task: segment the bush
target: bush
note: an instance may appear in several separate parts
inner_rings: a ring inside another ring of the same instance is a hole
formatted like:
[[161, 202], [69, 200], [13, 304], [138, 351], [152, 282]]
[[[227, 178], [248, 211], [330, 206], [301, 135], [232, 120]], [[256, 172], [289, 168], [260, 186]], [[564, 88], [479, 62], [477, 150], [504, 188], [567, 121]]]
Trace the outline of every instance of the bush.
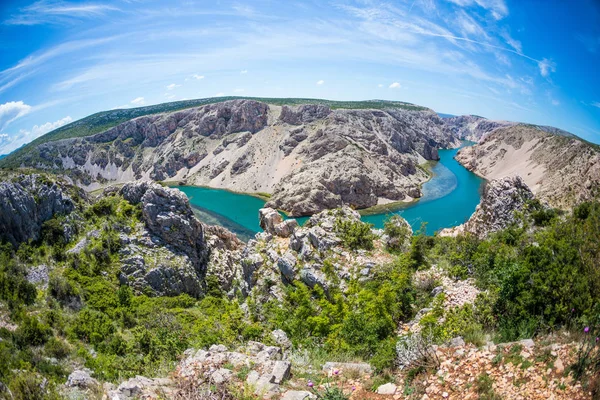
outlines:
[[44, 348], [45, 353], [50, 357], [55, 357], [53, 358], [61, 359], [66, 358], [69, 354], [71, 350], [70, 346], [64, 341], [60, 339], [55, 337], [51, 337], [46, 344]]
[[401, 217], [397, 215], [393, 215], [384, 222], [384, 231], [387, 236], [388, 234], [389, 239], [386, 244], [388, 251], [395, 252], [402, 252], [407, 250], [410, 245], [410, 241], [412, 234], [412, 230], [409, 224]]
[[371, 250], [374, 248], [373, 241], [376, 237], [371, 231], [372, 225], [359, 221], [338, 219], [336, 222], [335, 227], [336, 232], [340, 235], [344, 245], [354, 250], [361, 249]]
[[25, 316], [23, 320], [15, 332], [15, 342], [22, 348], [30, 346], [37, 346], [44, 345], [50, 337], [52, 333], [50, 327], [42, 323], [34, 316]]
[[12, 399], [17, 400], [43, 400], [47, 398], [46, 394], [45, 385], [42, 377], [32, 372], [24, 371], [15, 376], [9, 384], [9, 388], [12, 393]]

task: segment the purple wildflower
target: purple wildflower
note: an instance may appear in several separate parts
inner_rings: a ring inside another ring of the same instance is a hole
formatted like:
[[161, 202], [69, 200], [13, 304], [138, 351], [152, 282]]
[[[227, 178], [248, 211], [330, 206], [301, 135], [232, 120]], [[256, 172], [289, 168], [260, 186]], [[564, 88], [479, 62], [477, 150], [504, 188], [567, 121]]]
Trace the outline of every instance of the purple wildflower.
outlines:
[[336, 368], [333, 372], [334, 375], [338, 375], [340, 371], [337, 369]]
[[584, 333], [588, 333], [590, 329], [587, 325], [584, 329]]
[[314, 387], [314, 384], [310, 379], [307, 384], [307, 386], [311, 388]]
[[351, 390], [354, 391], [356, 390], [356, 386], [352, 386]]

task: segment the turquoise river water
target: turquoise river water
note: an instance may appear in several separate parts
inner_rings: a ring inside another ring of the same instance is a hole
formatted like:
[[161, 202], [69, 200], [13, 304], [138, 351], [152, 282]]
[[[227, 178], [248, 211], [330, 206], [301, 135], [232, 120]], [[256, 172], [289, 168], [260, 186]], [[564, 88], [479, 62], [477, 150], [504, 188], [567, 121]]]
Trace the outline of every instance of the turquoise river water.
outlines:
[[[392, 214], [399, 214], [410, 223], [414, 231], [418, 230], [423, 222], [427, 222], [426, 231], [429, 235], [441, 229], [458, 225], [464, 222], [471, 216], [480, 200], [480, 192], [483, 180], [459, 164], [454, 157], [459, 149], [439, 150], [440, 160], [432, 166], [433, 177], [422, 186], [423, 197], [418, 201], [394, 212], [363, 216], [362, 220], [372, 224], [377, 228], [382, 228], [385, 220]], [[205, 223], [221, 225], [238, 234], [242, 240], [247, 240], [261, 230], [258, 223], [258, 210], [264, 206], [264, 201], [253, 196], [231, 192], [226, 190], [187, 186], [174, 186], [187, 195], [199, 218]], [[302, 224], [307, 217], [297, 219]]]

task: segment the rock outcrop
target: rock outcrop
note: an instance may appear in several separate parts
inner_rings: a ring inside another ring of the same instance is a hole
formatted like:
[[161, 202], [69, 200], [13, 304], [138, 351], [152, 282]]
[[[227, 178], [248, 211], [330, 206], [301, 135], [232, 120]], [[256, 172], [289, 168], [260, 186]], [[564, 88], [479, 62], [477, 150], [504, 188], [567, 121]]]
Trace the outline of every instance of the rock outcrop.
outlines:
[[489, 120], [485, 118], [473, 115], [463, 115], [444, 119], [444, 121], [453, 133], [459, 138], [475, 142], [478, 142], [483, 139], [492, 132], [498, 128], [516, 125], [514, 122]]
[[[69, 214], [75, 210], [77, 202], [86, 198], [85, 194], [77, 188], [69, 185], [55, 178], [37, 174], [21, 174], [12, 177], [0, 183], [0, 242], [6, 241], [16, 246], [31, 239], [36, 241], [39, 237], [43, 223], [55, 216]], [[70, 236], [73, 228], [65, 225], [65, 236]]]
[[[196, 219], [186, 196], [180, 191], [149, 182], [135, 182], [123, 186], [118, 192], [128, 202], [141, 208], [142, 214], [143, 226], [139, 226], [123, 235], [120, 256], [122, 264], [120, 278], [122, 284], [129, 284], [136, 292], [170, 296], [186, 293], [196, 297], [204, 293], [206, 276], [212, 249], [207, 245], [204, 226]], [[214, 238], [219, 236], [221, 230], [214, 228], [211, 237], [215, 249], [226, 241], [225, 234], [219, 241]], [[115, 192], [113, 187], [105, 190], [105, 196]]]
[[517, 212], [523, 211], [528, 201], [532, 200], [534, 196], [530, 189], [519, 176], [514, 176], [491, 181], [486, 184], [482, 198], [474, 213], [467, 222], [457, 227], [444, 229], [440, 233], [441, 236], [453, 236], [462, 233], [470, 233], [482, 239], [488, 235], [506, 228], [517, 221]]
[[111, 183], [122, 183], [138, 180], [167, 180], [239, 191], [272, 193], [270, 207], [286, 210], [295, 216], [312, 214], [324, 209], [350, 205], [357, 208], [371, 207], [383, 201], [409, 201], [421, 195], [419, 188], [429, 175], [417, 166], [425, 161], [438, 159], [437, 148], [456, 147], [460, 143], [434, 111], [413, 107], [381, 109], [331, 109], [325, 105], [276, 106], [253, 100], [232, 100], [179, 111], [136, 118], [94, 135], [47, 142], [18, 155], [20, 165], [51, 169], [65, 174], [89, 191]]
[[596, 197], [600, 192], [600, 151], [597, 146], [567, 135], [560, 135], [546, 132], [543, 128], [527, 125], [519, 125], [497, 129], [477, 145], [461, 149], [455, 158], [468, 169], [489, 180], [519, 175], [539, 200], [553, 207], [567, 209], [579, 203]]
[[[242, 271], [237, 274], [244, 277], [242, 293], [253, 293], [261, 300], [282, 297], [284, 286], [299, 281], [312, 288], [318, 286], [327, 292], [334, 285], [344, 292], [351, 278], [368, 279], [376, 266], [391, 262], [392, 256], [385, 251], [386, 240], [381, 231], [374, 230], [374, 250], [370, 252], [362, 249], [350, 249], [345, 245], [340, 227], [345, 224], [362, 224], [359, 213], [347, 207], [337, 209], [323, 211], [314, 215], [300, 227], [296, 225], [296, 221], [292, 219], [283, 221], [277, 210], [267, 208], [260, 210], [261, 222], [266, 231], [257, 234], [255, 239], [249, 241], [247, 245], [241, 253], [241, 265]], [[290, 232], [276, 229], [284, 225], [294, 227]]]

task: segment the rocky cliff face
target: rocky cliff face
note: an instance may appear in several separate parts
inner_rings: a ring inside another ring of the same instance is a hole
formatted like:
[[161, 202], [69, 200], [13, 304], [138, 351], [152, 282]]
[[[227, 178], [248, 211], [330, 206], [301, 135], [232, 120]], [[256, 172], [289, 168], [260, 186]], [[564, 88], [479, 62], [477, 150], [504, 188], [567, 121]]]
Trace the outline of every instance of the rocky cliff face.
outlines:
[[478, 142], [495, 130], [502, 127], [511, 126], [515, 125], [517, 123], [506, 121], [496, 121], [473, 115], [465, 115], [444, 119], [445, 122], [453, 133], [459, 138], [475, 142]]
[[551, 134], [537, 127], [522, 125], [497, 129], [477, 145], [461, 149], [455, 158], [468, 169], [489, 180], [518, 175], [538, 198], [553, 207], [568, 208], [582, 201], [588, 200], [598, 195], [600, 186], [600, 153], [598, 147], [569, 136]]
[[270, 205], [289, 211], [294, 215], [304, 215], [347, 204], [360, 208], [372, 206], [384, 201], [407, 201], [420, 196], [419, 184], [427, 179], [427, 174], [416, 166], [424, 161], [437, 159], [437, 149], [457, 146], [458, 142], [441, 119], [434, 112], [397, 109], [373, 110], [331, 109], [325, 105], [275, 106], [252, 100], [233, 100], [170, 113], [139, 117], [93, 136], [60, 140], [43, 144], [21, 157], [21, 165], [58, 169], [89, 190], [110, 182], [127, 182], [140, 179], [183, 181], [187, 183], [247, 192], [267, 192], [273, 195]]
[[531, 191], [519, 176], [513, 176], [491, 181], [486, 184], [482, 198], [474, 213], [467, 222], [459, 226], [453, 228], [445, 229], [440, 232], [440, 236], [453, 236], [463, 233], [470, 233], [481, 239], [485, 238], [488, 235], [506, 228], [517, 221], [517, 212], [523, 211], [528, 201], [532, 200], [534, 196]]
[[[77, 201], [85, 198], [85, 194], [80, 190], [57, 179], [38, 174], [22, 175], [13, 176], [0, 183], [0, 242], [5, 241], [9, 242], [15, 246], [30, 239], [37, 240], [40, 235], [42, 224], [56, 215], [67, 215], [75, 210]], [[65, 223], [65, 233], [67, 237], [71, 236], [72, 229]]]

